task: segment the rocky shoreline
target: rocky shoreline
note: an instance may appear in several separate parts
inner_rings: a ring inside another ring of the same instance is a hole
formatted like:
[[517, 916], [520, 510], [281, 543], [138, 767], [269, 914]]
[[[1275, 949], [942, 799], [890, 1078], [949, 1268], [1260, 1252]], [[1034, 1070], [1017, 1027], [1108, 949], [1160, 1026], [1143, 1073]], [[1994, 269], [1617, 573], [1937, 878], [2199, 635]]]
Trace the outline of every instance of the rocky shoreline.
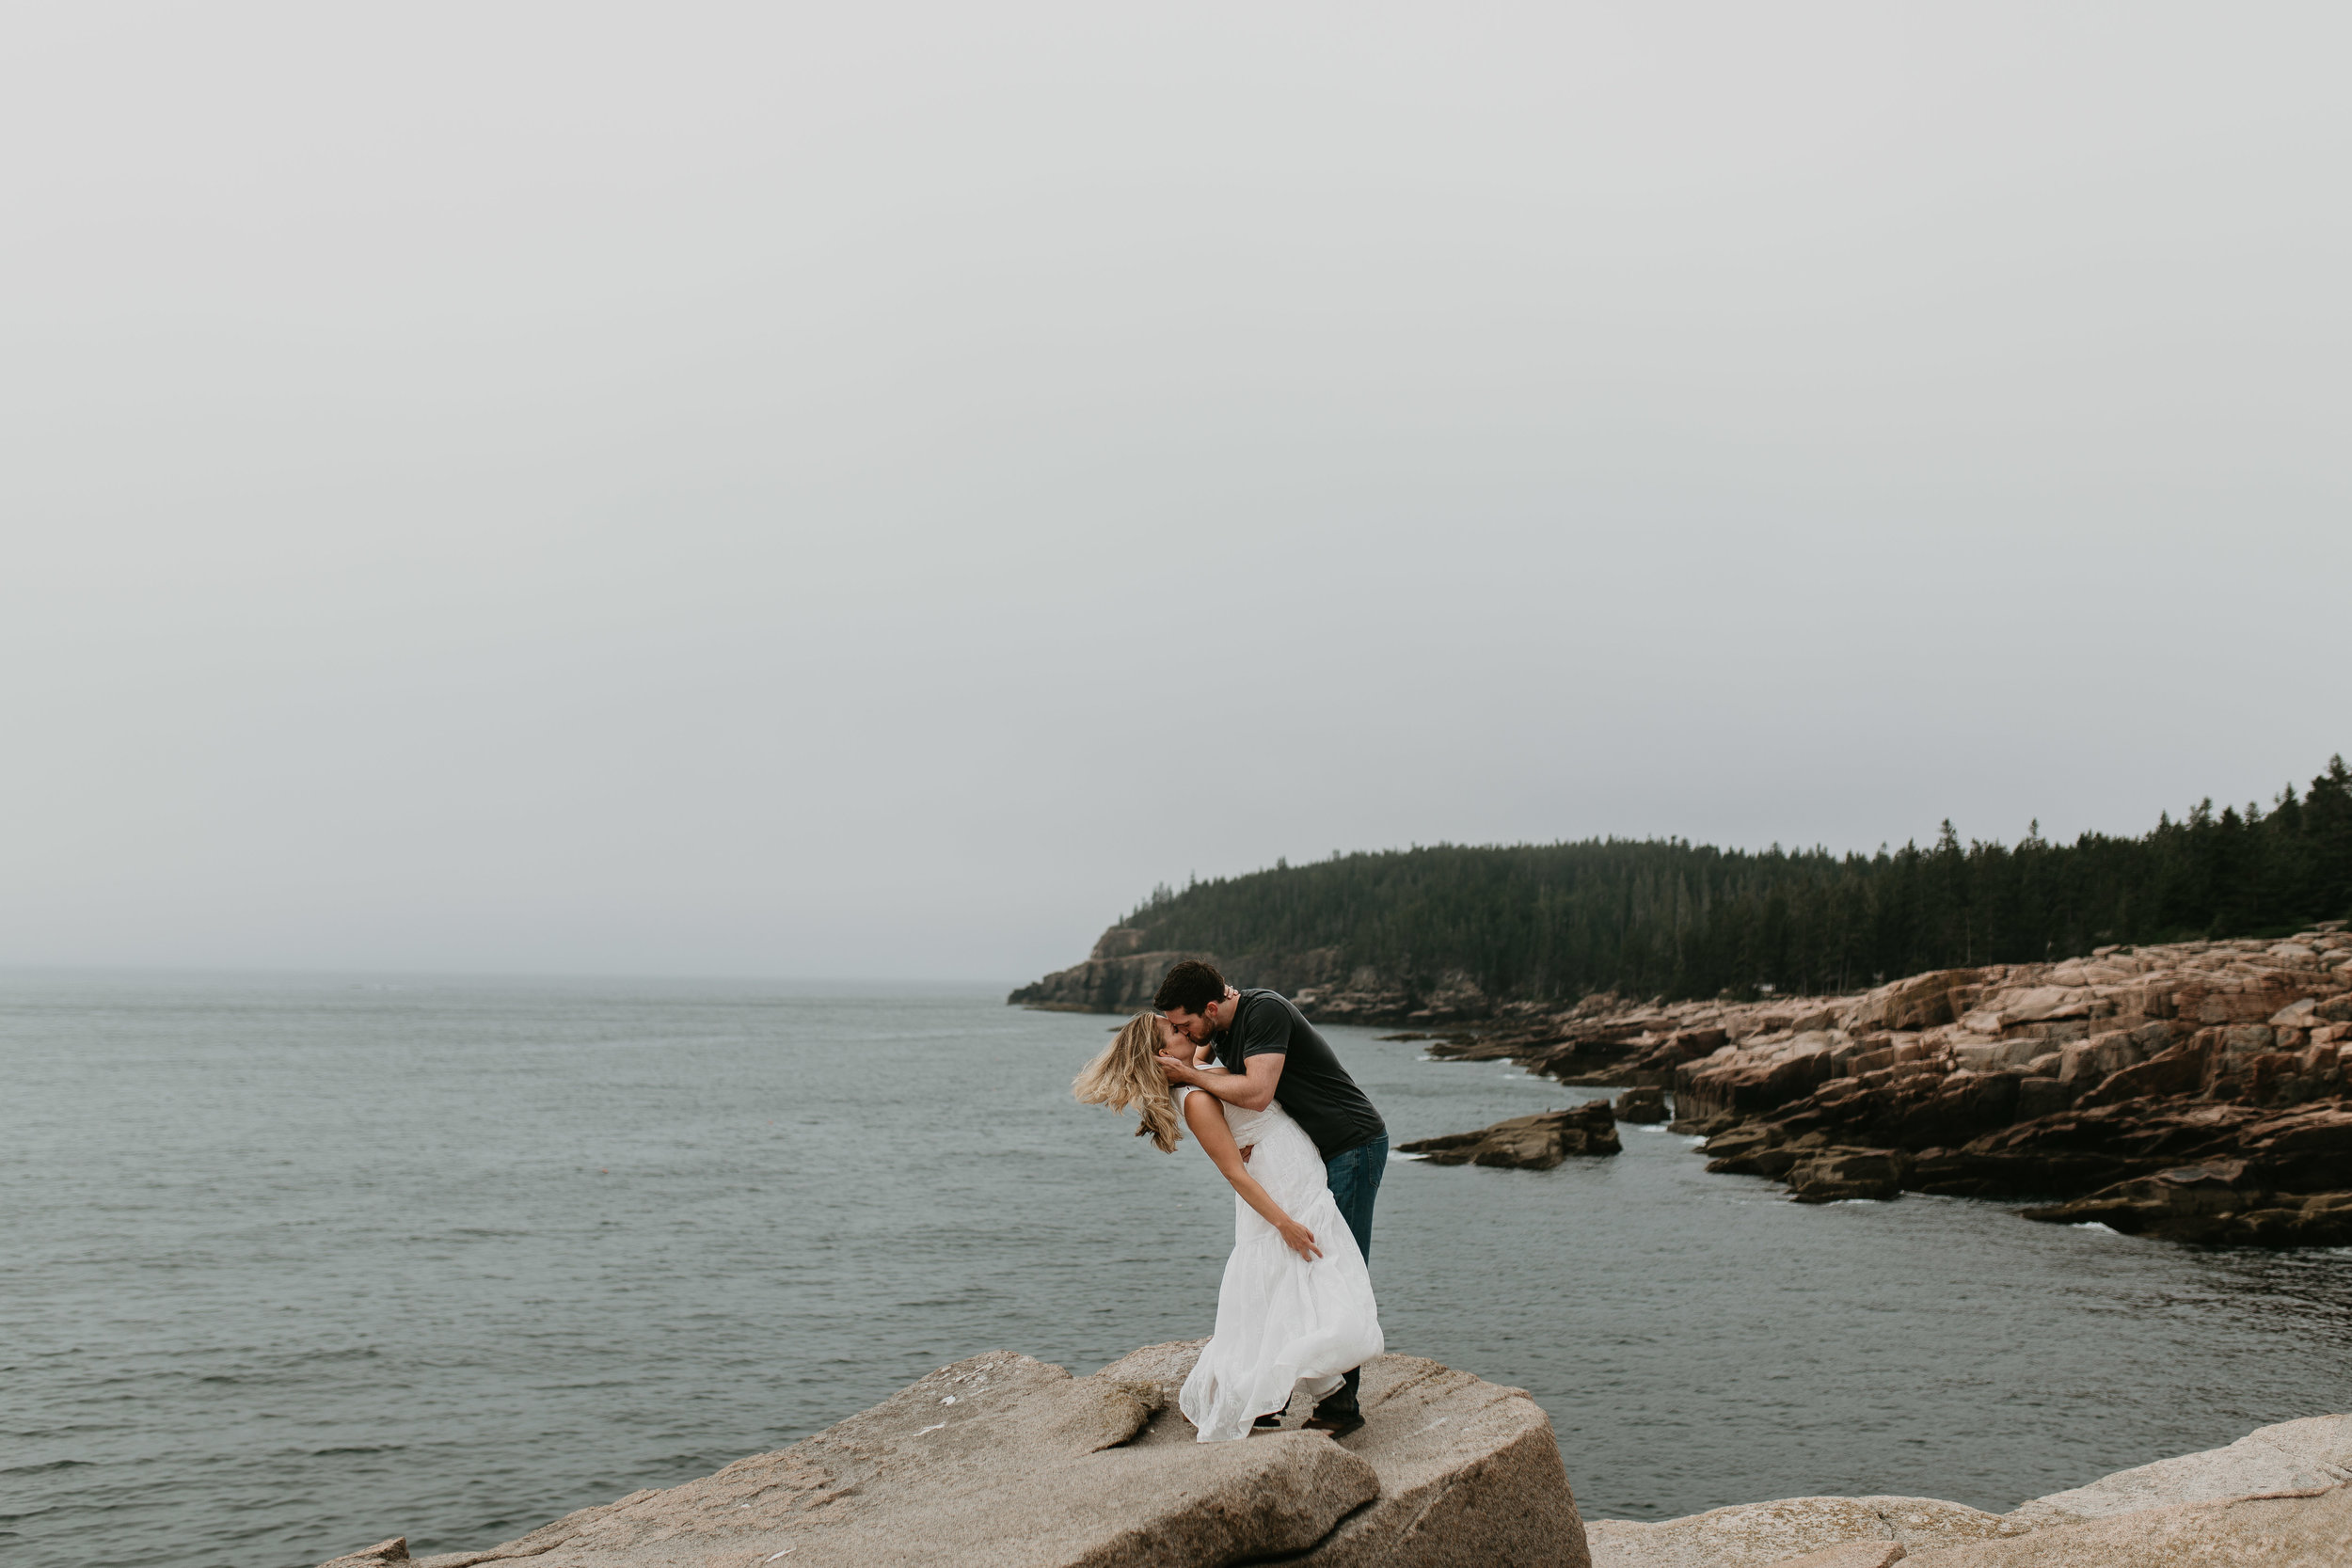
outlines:
[[[1417, 989], [1343, 962], [1337, 948], [1216, 960], [1237, 983], [1284, 990], [1317, 1022], [1415, 1024], [1439, 1059], [1510, 1059], [1567, 1085], [1618, 1087], [1623, 1120], [1660, 1120], [1671, 1091], [1680, 1131], [1706, 1135], [1709, 1170], [1784, 1180], [1799, 1202], [1886, 1199], [1907, 1191], [2028, 1201], [2027, 1217], [2210, 1244], [2352, 1245], [2352, 937], [2337, 920], [2286, 938], [2103, 947], [2082, 959], [1933, 971], [1847, 995], [1669, 1004], [1597, 994], [1570, 1006], [1492, 1000], [1459, 974]], [[1057, 1010], [1120, 1011], [1145, 1007], [1169, 964], [1206, 954], [1142, 951], [1143, 930], [1113, 927], [1086, 961], [1011, 993], [1012, 1004]]]
[[2352, 1561], [2352, 1416], [2322, 1416], [2264, 1428], [2225, 1448], [2140, 1466], [1994, 1514], [1933, 1497], [1811, 1497], [1740, 1505], [1661, 1523], [1581, 1520], [1548, 1417], [1525, 1393], [1411, 1355], [1382, 1355], [1365, 1367], [1365, 1426], [1341, 1441], [1299, 1428], [1295, 1407], [1281, 1429], [1232, 1443], [1200, 1445], [1173, 1404], [1200, 1343], [1146, 1346], [1088, 1377], [1005, 1351], [947, 1365], [879, 1404], [788, 1449], [746, 1458], [701, 1480], [579, 1511], [503, 1544], [412, 1560], [403, 1536], [332, 1560], [321, 1568], [466, 1568], [527, 1560], [534, 1568], [1210, 1568], [1274, 1560], [1320, 1568], [2157, 1568], [2158, 1564], [2249, 1563], [2301, 1568]]
[[[1708, 1169], [1784, 1180], [1796, 1200], [1888, 1199], [1905, 1191], [2040, 1201], [2026, 1216], [2198, 1243], [2274, 1246], [2352, 1243], [2352, 937], [2336, 922], [2288, 939], [2103, 949], [2084, 960], [1938, 971], [1841, 997], [1644, 1005], [1603, 994], [1555, 1013], [1523, 1006], [1430, 1043], [1434, 1057], [1514, 1060], [1565, 1084], [1674, 1094], [1677, 1131], [1705, 1135]], [[1627, 1096], [1628, 1114], [1656, 1114]]]

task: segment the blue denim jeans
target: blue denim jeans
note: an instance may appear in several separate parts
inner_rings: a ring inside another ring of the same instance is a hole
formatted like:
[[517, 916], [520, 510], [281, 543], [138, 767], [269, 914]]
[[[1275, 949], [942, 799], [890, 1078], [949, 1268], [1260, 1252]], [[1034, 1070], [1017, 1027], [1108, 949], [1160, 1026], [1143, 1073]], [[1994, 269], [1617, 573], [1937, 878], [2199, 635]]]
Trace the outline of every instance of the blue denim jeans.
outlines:
[[[1327, 1182], [1342, 1214], [1368, 1264], [1375, 1202], [1389, 1155], [1389, 1141], [1384, 1135], [1343, 1153], [1327, 1163]], [[1317, 1414], [1336, 1417], [1357, 1413], [1361, 1372], [1359, 1368], [1346, 1371], [1342, 1388], [1326, 1397], [1317, 1406]]]
[[1368, 1265], [1372, 1245], [1372, 1224], [1375, 1198], [1389, 1155], [1389, 1142], [1383, 1135], [1345, 1151], [1327, 1163], [1327, 1183]]

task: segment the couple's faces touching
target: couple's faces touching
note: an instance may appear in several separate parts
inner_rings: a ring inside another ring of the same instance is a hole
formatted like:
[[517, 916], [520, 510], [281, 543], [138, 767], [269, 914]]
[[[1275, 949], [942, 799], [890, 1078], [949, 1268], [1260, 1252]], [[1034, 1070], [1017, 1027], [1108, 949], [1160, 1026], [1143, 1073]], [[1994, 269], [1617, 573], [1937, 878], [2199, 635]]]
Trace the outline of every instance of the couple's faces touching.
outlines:
[[[1178, 1010], [1157, 1018], [1159, 1034], [1158, 1063], [1165, 1075], [1172, 1079], [1179, 1076], [1178, 1068], [1193, 1069], [1198, 1045], [1208, 1037], [1205, 1022], [1197, 1016]], [[1198, 1029], [1198, 1034], [1185, 1026], [1187, 1020]]]
[[[1209, 1013], [1196, 1013], [1182, 1007], [1168, 1009], [1163, 1020], [1179, 1034], [1196, 1045], [1207, 1043], [1214, 1030], [1214, 1023]], [[1211, 1003], [1209, 1011], [1214, 1012], [1216, 1004]]]

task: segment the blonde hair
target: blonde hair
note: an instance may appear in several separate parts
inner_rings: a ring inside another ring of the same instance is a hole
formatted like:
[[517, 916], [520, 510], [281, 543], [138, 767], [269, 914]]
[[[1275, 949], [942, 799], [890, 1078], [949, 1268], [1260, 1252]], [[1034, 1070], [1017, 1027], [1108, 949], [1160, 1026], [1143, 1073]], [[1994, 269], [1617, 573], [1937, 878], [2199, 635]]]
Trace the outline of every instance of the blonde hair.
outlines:
[[1159, 1016], [1149, 1011], [1136, 1014], [1120, 1031], [1110, 1045], [1074, 1078], [1072, 1090], [1080, 1102], [1104, 1104], [1122, 1113], [1131, 1105], [1138, 1106], [1137, 1136], [1150, 1136], [1162, 1152], [1173, 1152], [1182, 1135], [1182, 1124], [1168, 1080], [1154, 1059], [1160, 1048]]

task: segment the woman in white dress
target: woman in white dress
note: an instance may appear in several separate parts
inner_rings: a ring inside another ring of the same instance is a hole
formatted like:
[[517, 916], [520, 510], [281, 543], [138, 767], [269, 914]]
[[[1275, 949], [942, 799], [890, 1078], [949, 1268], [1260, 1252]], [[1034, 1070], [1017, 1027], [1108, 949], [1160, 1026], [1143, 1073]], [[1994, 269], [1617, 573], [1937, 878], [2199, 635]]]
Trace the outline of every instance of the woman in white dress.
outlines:
[[1254, 1425], [1274, 1426], [1297, 1387], [1318, 1400], [1339, 1387], [1343, 1374], [1385, 1348], [1365, 1261], [1327, 1185], [1325, 1163], [1308, 1133], [1277, 1104], [1250, 1113], [1184, 1085], [1172, 1091], [1154, 1057], [1161, 1050], [1191, 1055], [1195, 1047], [1157, 1014], [1138, 1013], [1073, 1084], [1079, 1101], [1139, 1112], [1138, 1136], [1149, 1136], [1163, 1152], [1174, 1151], [1185, 1125], [1235, 1191], [1235, 1243], [1223, 1276], [1215, 1333], [1180, 1392], [1179, 1406], [1204, 1442], [1245, 1438]]

